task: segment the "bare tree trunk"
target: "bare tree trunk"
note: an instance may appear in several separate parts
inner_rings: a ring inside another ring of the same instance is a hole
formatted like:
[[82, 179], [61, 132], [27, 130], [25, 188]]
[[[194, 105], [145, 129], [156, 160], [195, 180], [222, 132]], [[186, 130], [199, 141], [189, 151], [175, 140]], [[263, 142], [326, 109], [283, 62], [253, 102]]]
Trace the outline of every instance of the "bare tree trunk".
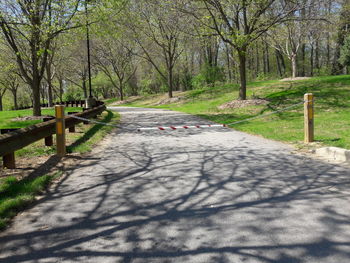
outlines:
[[61, 104], [63, 101], [63, 92], [64, 94], [63, 87], [63, 81], [61, 78], [59, 81], [59, 97]]
[[[301, 51], [301, 58], [302, 62], [300, 75], [303, 77], [305, 76], [306, 72], [305, 63], [306, 65], [306, 46], [304, 36], [302, 40]], [[306, 19], [307, 15], [307, 10], [306, 8], [308, 0], [303, 0], [302, 3], [303, 8], [301, 10], [301, 19], [304, 20]], [[309, 8], [308, 11], [308, 16], [311, 16], [311, 8]]]
[[284, 76], [283, 75], [280, 61], [278, 52], [279, 51], [275, 50], [275, 54], [277, 67], [280, 77]]
[[195, 71], [195, 60], [194, 62], [195, 58], [195, 52], [192, 52], [191, 57], [191, 67], [190, 65], [191, 71], [191, 75], [193, 75]]
[[35, 72], [33, 75], [33, 81], [31, 87], [32, 85], [33, 95], [33, 116], [41, 116], [41, 111], [40, 94], [40, 81], [38, 76]]
[[49, 107], [53, 107], [53, 96], [52, 87], [52, 83], [48, 84], [48, 105]]
[[327, 48], [326, 63], [328, 69], [330, 66], [330, 60], [331, 62], [330, 53], [331, 53], [330, 48], [330, 37], [328, 33], [327, 40], [327, 45], [326, 50]]
[[34, 22], [33, 23], [34, 26], [31, 33], [31, 59], [32, 61], [31, 65], [32, 69], [32, 79], [31, 84], [30, 82], [33, 92], [33, 115], [36, 116], [41, 116], [40, 90], [41, 83], [41, 79], [39, 65], [39, 44], [38, 46], [40, 39], [40, 20], [37, 9], [35, 12], [35, 16], [32, 18]]
[[240, 81], [239, 98], [241, 100], [246, 100], [246, 48], [242, 48], [241, 50], [238, 50], [239, 64]]
[[315, 56], [315, 66], [318, 71], [320, 69], [320, 65], [319, 52], [320, 51], [319, 48], [319, 40], [316, 40]]
[[123, 83], [123, 79], [119, 79], [119, 86], [120, 96], [120, 100], [123, 101], [124, 100], [123, 85], [124, 87]]
[[51, 64], [49, 63], [48, 62], [46, 69], [47, 76], [48, 92], [48, 105], [49, 107], [53, 107], [53, 100], [52, 83], [51, 68]]
[[267, 72], [267, 68], [266, 55], [266, 50], [267, 49], [263, 48], [263, 72], [265, 76]]
[[267, 43], [265, 44], [266, 60], [266, 69], [267, 73], [270, 73], [270, 60], [269, 56], [270, 56], [269, 52], [269, 48]]
[[283, 75], [285, 75], [286, 71], [286, 66], [284, 58], [282, 54], [278, 51], [278, 52], [280, 59], [282, 71]]
[[315, 45], [311, 44], [310, 59], [310, 76], [313, 76], [314, 66], [314, 46]]
[[18, 110], [19, 106], [18, 108], [18, 104], [17, 91], [14, 91], [13, 94], [13, 98], [14, 106], [15, 110]]
[[[331, 60], [330, 55], [331, 51], [330, 44], [330, 32], [327, 32], [327, 48], [326, 46], [327, 54], [327, 60], [326, 62], [327, 68], [330, 68], [330, 64]], [[332, 1], [330, 1], [326, 4], [328, 4], [327, 9], [327, 15], [330, 15], [331, 13], [332, 5]]]
[[84, 74], [82, 81], [82, 87], [84, 94], [84, 98], [88, 98], [87, 88], [86, 83], [87, 79], [86, 81], [86, 77]]
[[47, 94], [46, 93], [46, 86], [44, 86], [43, 82], [40, 86], [40, 92], [41, 104], [45, 104], [45, 99]]
[[305, 62], [306, 58], [305, 60], [306, 54], [306, 44], [302, 44], [301, 50], [302, 52], [301, 51], [302, 55], [302, 61], [301, 76], [304, 77], [305, 75], [305, 64], [306, 64]]
[[257, 40], [256, 45], [256, 74], [258, 77], [260, 70], [260, 60], [259, 47], [259, 43]]
[[251, 46], [247, 53], [248, 55], [246, 59], [247, 61], [248, 74], [249, 73], [251, 74], [251, 78], [253, 79], [257, 76], [255, 76], [254, 65], [254, 60], [253, 56], [249, 55], [252, 53], [253, 49]]
[[229, 47], [230, 46], [226, 45], [226, 53], [227, 65], [227, 69], [228, 73], [229, 81], [232, 81], [232, 71], [230, 57], [230, 52]]
[[292, 64], [292, 78], [296, 78], [297, 76], [297, 54], [292, 54], [291, 60]]
[[1, 97], [0, 95], [0, 111], [3, 111], [3, 103], [2, 99], [3, 101], [3, 97], [0, 93]]
[[170, 67], [168, 69], [168, 90], [169, 88], [168, 95], [169, 93], [169, 98], [173, 98], [173, 69], [174, 68]]

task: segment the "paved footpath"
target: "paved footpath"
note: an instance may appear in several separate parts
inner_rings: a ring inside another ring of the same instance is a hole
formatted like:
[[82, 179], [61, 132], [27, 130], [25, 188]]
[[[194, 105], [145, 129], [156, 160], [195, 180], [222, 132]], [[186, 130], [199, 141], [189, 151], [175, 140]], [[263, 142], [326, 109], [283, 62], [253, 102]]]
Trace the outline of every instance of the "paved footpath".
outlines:
[[[225, 128], [198, 130], [157, 131], [133, 132], [119, 130], [106, 139], [104, 145], [95, 150], [93, 157], [77, 161], [75, 169], [42, 200], [34, 207], [19, 215], [11, 228], [0, 236], [0, 262], [82, 262], [86, 263], [145, 262], [221, 262], [332, 263], [350, 263], [350, 169], [290, 154], [292, 149], [285, 145]], [[160, 110], [128, 108], [116, 108], [122, 115], [123, 127], [130, 128], [142, 126], [149, 127], [160, 125], [196, 125], [208, 122], [186, 114]]]

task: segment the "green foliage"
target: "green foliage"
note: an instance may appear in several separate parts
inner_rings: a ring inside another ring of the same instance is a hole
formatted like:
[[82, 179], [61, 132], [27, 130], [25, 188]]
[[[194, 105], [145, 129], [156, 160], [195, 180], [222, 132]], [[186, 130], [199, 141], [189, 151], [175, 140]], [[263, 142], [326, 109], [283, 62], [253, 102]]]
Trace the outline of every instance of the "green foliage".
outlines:
[[180, 85], [181, 85], [183, 90], [192, 90], [194, 85], [193, 84], [193, 77], [187, 70], [186, 72], [180, 75]]
[[161, 92], [165, 92], [167, 89], [166, 85], [165, 85], [163, 80], [158, 76], [157, 77], [153, 79], [151, 78], [145, 78], [140, 81], [140, 94], [156, 94]]
[[256, 81], [263, 81], [271, 79], [276, 79], [277, 76], [272, 76], [274, 75], [270, 73], [270, 74], [262, 72], [259, 72], [255, 80]]
[[81, 88], [80, 88], [76, 86], [69, 86], [67, 90], [64, 94], [63, 97], [63, 101], [83, 100], [84, 98], [84, 94]]
[[345, 66], [350, 66], [350, 35], [346, 37], [344, 41], [344, 45], [341, 48], [341, 54], [339, 60], [340, 63]]
[[223, 68], [216, 66], [210, 66], [207, 62], [202, 68], [200, 74], [199, 74], [192, 79], [192, 85], [196, 88], [200, 88], [207, 85], [212, 85], [216, 83], [217, 82], [222, 82], [225, 80], [225, 76]]
[[200, 88], [204, 86], [206, 86], [206, 82], [205, 77], [201, 74], [197, 74], [199, 75], [194, 76], [191, 81], [191, 86], [193, 86], [195, 88]]
[[52, 175], [47, 175], [34, 178], [28, 178], [20, 180], [13, 176], [5, 178], [0, 181], [0, 229], [5, 228], [11, 217], [12, 217], [19, 211], [30, 204], [35, 200], [35, 196], [41, 192], [49, 185], [51, 181], [59, 176], [59, 173]]

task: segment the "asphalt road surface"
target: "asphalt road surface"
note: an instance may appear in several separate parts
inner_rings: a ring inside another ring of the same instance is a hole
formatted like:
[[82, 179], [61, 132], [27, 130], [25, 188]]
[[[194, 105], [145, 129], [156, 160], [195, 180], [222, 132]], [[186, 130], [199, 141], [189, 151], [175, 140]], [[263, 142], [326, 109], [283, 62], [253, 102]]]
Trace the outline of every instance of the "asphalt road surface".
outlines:
[[63, 181], [51, 189], [50, 193], [35, 206], [17, 217], [12, 227], [0, 236], [0, 262], [89, 262], [93, 263], [126, 262], [225, 262], [332, 263], [350, 263], [350, 167], [335, 165], [292, 154], [289, 146], [225, 128], [137, 132], [135, 127], [151, 127], [161, 125], [195, 125], [208, 123], [196, 117], [170, 111], [122, 107], [114, 109], [122, 113], [123, 128], [105, 139], [104, 145], [96, 148], [91, 157], [77, 160], [76, 166]]

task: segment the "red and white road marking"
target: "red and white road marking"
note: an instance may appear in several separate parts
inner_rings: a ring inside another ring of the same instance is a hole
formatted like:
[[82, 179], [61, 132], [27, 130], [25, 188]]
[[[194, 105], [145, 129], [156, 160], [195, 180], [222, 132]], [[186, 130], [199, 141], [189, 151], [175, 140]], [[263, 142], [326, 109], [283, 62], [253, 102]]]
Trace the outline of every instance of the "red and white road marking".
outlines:
[[186, 126], [174, 126], [160, 127], [138, 128], [138, 131], [158, 130], [164, 131], [167, 130], [171, 130], [188, 129], [192, 129], [209, 128], [226, 127], [228, 126], [224, 124], [216, 124], [214, 125], [204, 125]]

